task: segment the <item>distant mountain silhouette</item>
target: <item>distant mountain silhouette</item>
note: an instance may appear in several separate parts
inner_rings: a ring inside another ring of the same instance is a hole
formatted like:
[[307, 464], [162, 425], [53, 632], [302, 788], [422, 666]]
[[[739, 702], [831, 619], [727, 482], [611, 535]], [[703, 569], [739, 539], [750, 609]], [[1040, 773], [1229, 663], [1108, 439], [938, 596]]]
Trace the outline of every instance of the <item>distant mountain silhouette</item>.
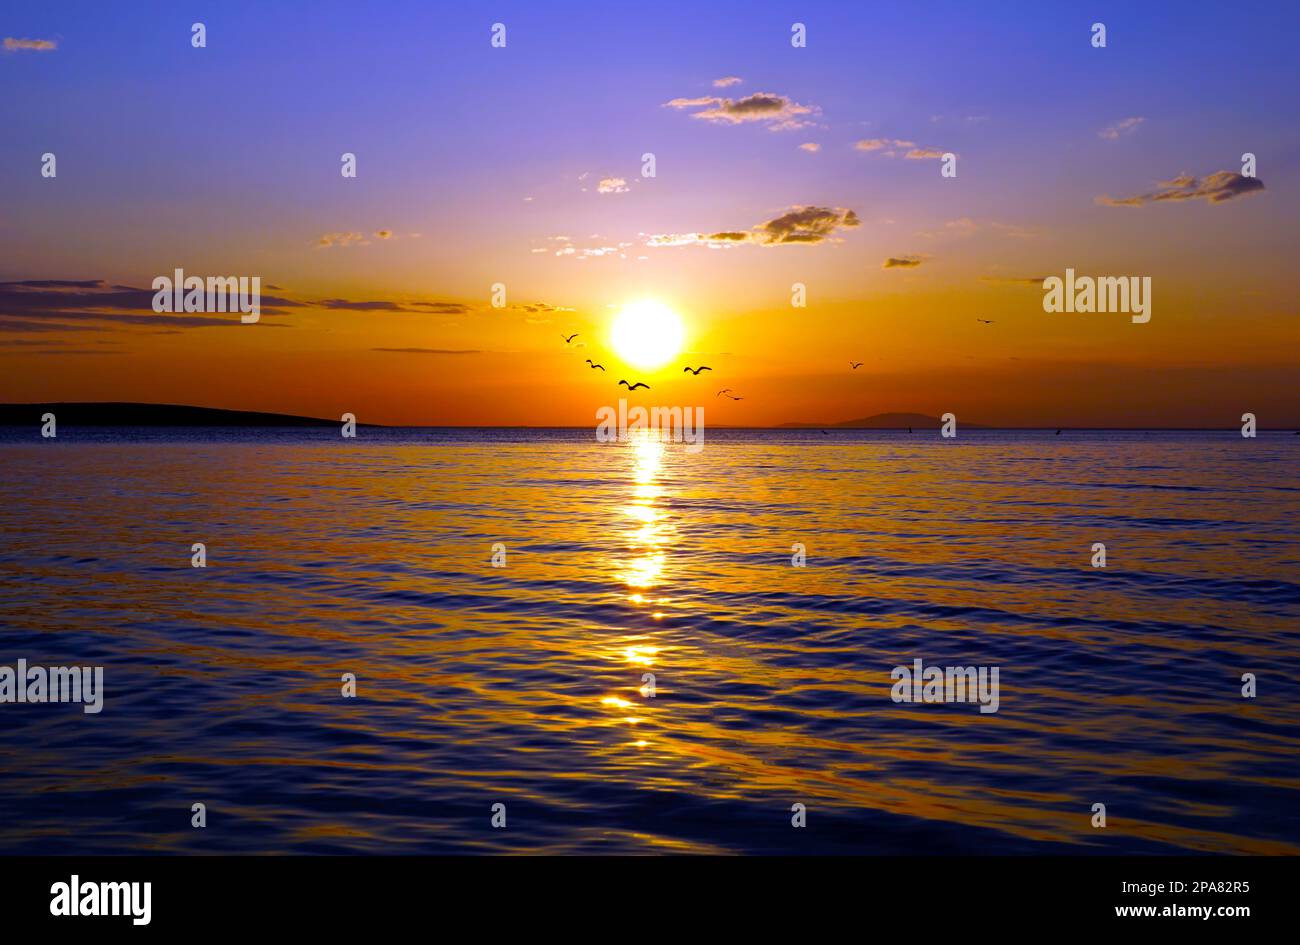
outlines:
[[[778, 428], [808, 428], [893, 429], [936, 430], [942, 428], [942, 419], [916, 413], [883, 413], [867, 417], [831, 423], [817, 423], [793, 422], [781, 424]], [[989, 429], [983, 425], [965, 422], [958, 418], [958, 429]]]
[[61, 426], [180, 427], [338, 427], [342, 421], [263, 412], [232, 410], [182, 405], [117, 402], [61, 402], [26, 404], [0, 404], [0, 425], [12, 426], [27, 425], [39, 426], [44, 413], [53, 413]]

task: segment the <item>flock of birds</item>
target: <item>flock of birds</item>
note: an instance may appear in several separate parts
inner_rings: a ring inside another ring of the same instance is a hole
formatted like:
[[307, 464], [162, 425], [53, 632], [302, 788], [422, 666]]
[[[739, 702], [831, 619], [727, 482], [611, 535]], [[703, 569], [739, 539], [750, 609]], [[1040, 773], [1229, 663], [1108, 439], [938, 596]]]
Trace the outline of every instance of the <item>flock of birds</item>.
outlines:
[[[649, 385], [642, 382], [629, 383], [626, 379], [620, 379], [617, 385], [626, 387], [630, 392], [642, 388], [649, 390]], [[732, 388], [724, 388], [716, 393], [715, 397], [725, 396], [734, 401], [741, 401], [743, 397], [734, 395]], [[702, 371], [712, 371], [711, 366], [701, 365], [695, 368], [688, 366], [684, 367], [683, 372], [688, 372], [697, 377]], [[579, 332], [568, 335], [561, 335], [567, 345], [572, 345], [573, 339], [579, 337]], [[605, 370], [603, 365], [595, 363], [590, 359], [585, 360], [591, 369]], [[855, 371], [865, 363], [849, 359], [850, 368]], [[988, 325], [995, 324], [994, 320], [977, 318], [977, 322]], [[1061, 435], [1063, 429], [1056, 429], [1055, 435]], [[908, 426], [908, 432], [913, 433], [912, 427]], [[1296, 431], [1294, 435], [1300, 436], [1300, 431]], [[826, 431], [822, 430], [823, 435], [828, 435]], [[585, 347], [580, 344], [575, 347]]]
[[[643, 388], [649, 390], [649, 385], [643, 382], [630, 383], [624, 379], [620, 379], [617, 385], [626, 387], [630, 392]], [[716, 393], [715, 397], [727, 396], [730, 400], [737, 401], [744, 400], [742, 396], [734, 395], [733, 388], [724, 388]], [[701, 365], [694, 368], [687, 366], [683, 368], [683, 372], [697, 376], [704, 371], [713, 371], [709, 365]], [[605, 367], [589, 358], [585, 360], [590, 369], [598, 369], [604, 372]], [[561, 335], [567, 345], [572, 345], [573, 339], [578, 338], [580, 333], [574, 333], [569, 335]], [[850, 370], [857, 370], [865, 363], [849, 359]], [[975, 318], [979, 322], [985, 324], [993, 324], [994, 320]], [[1054, 434], [1059, 436], [1063, 430], [1057, 429]], [[912, 429], [909, 425], [908, 432], [913, 433]], [[823, 435], [828, 435], [826, 431], [822, 430]]]
[[[649, 385], [639, 381], [631, 383], [625, 379], [620, 379], [617, 385], [626, 387], [630, 392], [639, 389], [650, 389]], [[694, 376], [698, 376], [703, 371], [713, 372], [712, 366], [701, 365], [693, 368], [689, 366], [683, 367], [683, 373], [690, 373]], [[734, 401], [744, 400], [741, 396], [734, 395], [732, 388], [726, 388], [716, 393], [715, 397], [724, 395]], [[592, 369], [606, 370], [604, 366], [589, 358], [584, 361]], [[579, 337], [579, 332], [568, 335], [561, 335], [567, 345], [572, 345], [573, 339]]]

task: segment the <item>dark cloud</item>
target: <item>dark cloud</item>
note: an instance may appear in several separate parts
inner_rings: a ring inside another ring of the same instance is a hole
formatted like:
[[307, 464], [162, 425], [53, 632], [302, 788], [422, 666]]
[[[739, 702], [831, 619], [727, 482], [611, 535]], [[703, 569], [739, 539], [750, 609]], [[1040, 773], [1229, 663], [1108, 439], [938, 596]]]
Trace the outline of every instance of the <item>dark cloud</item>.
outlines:
[[1161, 182], [1159, 190], [1126, 198], [1096, 197], [1096, 203], [1107, 206], [1137, 207], [1148, 204], [1202, 199], [1211, 204], [1222, 203], [1242, 195], [1264, 190], [1264, 184], [1257, 178], [1249, 178], [1232, 171], [1218, 171], [1200, 179], [1188, 174], [1182, 174], [1172, 180]]
[[81, 332], [104, 332], [110, 329], [99, 327], [70, 325], [46, 321], [25, 321], [13, 319], [0, 318], [0, 333], [44, 333], [76, 331]]
[[390, 301], [350, 301], [342, 299], [325, 299], [315, 304], [323, 308], [337, 310], [371, 311], [371, 310], [400, 312], [406, 310], [396, 302]]
[[816, 115], [819, 110], [814, 106], [802, 105], [785, 96], [768, 92], [758, 92], [740, 99], [735, 99], [713, 96], [694, 98], [678, 98], [667, 102], [664, 106], [681, 110], [694, 109], [691, 116], [711, 122], [731, 125], [753, 122], [765, 123], [770, 130], [778, 131], [799, 129], [812, 123], [807, 116]]
[[914, 256], [910, 256], [893, 257], [889, 257], [884, 260], [882, 267], [884, 269], [899, 268], [914, 268], [920, 266], [923, 261], [922, 257]]
[[[154, 289], [111, 284], [103, 280], [24, 280], [0, 282], [0, 332], [13, 333], [96, 331], [107, 330], [80, 323], [111, 323], [160, 329], [181, 329], [243, 325], [235, 313], [154, 313], [153, 308]], [[369, 311], [415, 314], [463, 314], [474, 309], [465, 303], [434, 300], [355, 300], [332, 298], [317, 301], [292, 299], [281, 295], [261, 294], [262, 327], [291, 327], [286, 324], [269, 323], [266, 318], [289, 314], [288, 310], [310, 308], [344, 311]]]
[[747, 231], [727, 230], [709, 233], [665, 234], [648, 235], [646, 245], [658, 247], [692, 245], [705, 245], [717, 248], [747, 243], [763, 245], [814, 244], [831, 239], [840, 229], [858, 227], [861, 221], [853, 210], [810, 206], [795, 206], [776, 218], [759, 224]]
[[102, 288], [107, 284], [102, 280], [24, 280], [24, 281], [0, 283], [0, 287], [6, 286], [15, 287], [40, 288]]
[[464, 314], [473, 311], [473, 307], [463, 303], [439, 301], [417, 301], [408, 303], [412, 310], [417, 309], [432, 314]]
[[[102, 280], [31, 280], [0, 283], [0, 314], [19, 317], [69, 317], [86, 318], [101, 317], [107, 321], [121, 320], [122, 316], [114, 314], [121, 311], [148, 313], [148, 318], [161, 320], [164, 316], [153, 313], [152, 303], [156, 292], [152, 289], [108, 284]], [[287, 298], [262, 294], [260, 298], [260, 310], [263, 317], [282, 313], [282, 309], [300, 307], [302, 303]], [[203, 324], [196, 314], [184, 318], [185, 323]], [[212, 319], [210, 323], [226, 323], [230, 319]], [[173, 273], [164, 273], [170, 278]], [[67, 314], [76, 311], [76, 316]]]
[[984, 276], [979, 280], [989, 284], [1024, 286], [1032, 286], [1041, 288], [1044, 281], [1047, 277], [1016, 277]]

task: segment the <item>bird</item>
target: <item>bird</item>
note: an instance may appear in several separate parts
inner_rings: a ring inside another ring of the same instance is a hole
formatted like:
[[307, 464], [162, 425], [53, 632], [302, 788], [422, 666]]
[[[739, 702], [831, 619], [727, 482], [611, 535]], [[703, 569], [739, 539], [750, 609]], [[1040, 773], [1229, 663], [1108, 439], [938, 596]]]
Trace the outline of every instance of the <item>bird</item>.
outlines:
[[862, 366], [863, 362], [854, 362], [850, 361], [851, 369], [855, 370], [861, 366]]
[[684, 368], [684, 372], [690, 372], [694, 375], [698, 375], [702, 371], [712, 371], [711, 367], [703, 365], [693, 369], [688, 366]]
[[630, 392], [638, 388], [643, 388], [650, 389], [648, 385], [642, 382], [638, 382], [629, 385], [627, 381], [622, 379], [618, 382], [620, 386], [627, 386]]
[[586, 359], [586, 363], [588, 363], [592, 369], [599, 369], [603, 371], [605, 370], [602, 365], [594, 363], [591, 359]]
[[995, 322], [992, 320], [988, 320], [977, 318], [976, 321], [986, 324], [992, 324]]
[[730, 388], [721, 390], [714, 396], [721, 396], [724, 394], [729, 394], [731, 390]]
[[578, 337], [579, 333], [574, 333], [574, 334], [567, 336], [562, 335], [567, 344], [571, 343], [573, 338]]

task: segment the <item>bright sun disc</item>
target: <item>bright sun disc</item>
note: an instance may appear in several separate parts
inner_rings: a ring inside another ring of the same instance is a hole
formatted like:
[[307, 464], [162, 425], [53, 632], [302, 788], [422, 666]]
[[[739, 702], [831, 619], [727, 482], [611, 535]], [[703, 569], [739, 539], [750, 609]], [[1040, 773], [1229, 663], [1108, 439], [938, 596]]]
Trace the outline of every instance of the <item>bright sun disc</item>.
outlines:
[[662, 366], [678, 354], [684, 339], [684, 331], [681, 321], [673, 311], [661, 303], [653, 301], [641, 301], [625, 305], [614, 321], [611, 332], [611, 343], [617, 354], [630, 365], [644, 369], [650, 369]]

